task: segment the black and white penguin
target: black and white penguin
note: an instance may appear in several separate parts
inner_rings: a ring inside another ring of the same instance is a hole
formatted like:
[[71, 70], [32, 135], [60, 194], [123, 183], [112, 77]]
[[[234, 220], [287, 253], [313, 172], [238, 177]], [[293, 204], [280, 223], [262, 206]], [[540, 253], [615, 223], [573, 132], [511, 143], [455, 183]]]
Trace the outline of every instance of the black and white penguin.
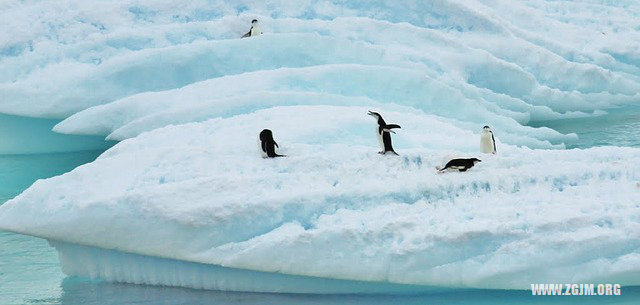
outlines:
[[447, 163], [444, 167], [440, 168], [441, 167], [436, 167], [437, 170], [441, 173], [448, 169], [454, 170], [458, 170], [460, 172], [464, 172], [475, 165], [476, 163], [481, 162], [481, 160], [476, 158], [462, 158], [458, 159], [453, 159], [448, 162]]
[[378, 126], [376, 132], [381, 149], [380, 154], [386, 154], [387, 152], [391, 152], [396, 155], [399, 155], [393, 150], [392, 143], [390, 133], [396, 133], [390, 129], [398, 128], [402, 128], [398, 125], [394, 124], [387, 124], [379, 113], [370, 111], [367, 113], [377, 120]]
[[258, 35], [262, 34], [262, 33], [258, 25], [258, 21], [257, 19], [253, 19], [252, 21], [252, 25], [249, 31], [240, 38], [242, 38], [258, 36]]
[[483, 153], [488, 153], [495, 154], [497, 153], [496, 149], [496, 145], [494, 136], [489, 126], [484, 126], [483, 129], [480, 142], [481, 150]]
[[263, 129], [259, 135], [260, 147], [262, 154], [263, 158], [285, 157], [285, 155], [280, 155], [275, 152], [275, 147], [279, 147], [273, 138], [272, 130], [267, 129]]

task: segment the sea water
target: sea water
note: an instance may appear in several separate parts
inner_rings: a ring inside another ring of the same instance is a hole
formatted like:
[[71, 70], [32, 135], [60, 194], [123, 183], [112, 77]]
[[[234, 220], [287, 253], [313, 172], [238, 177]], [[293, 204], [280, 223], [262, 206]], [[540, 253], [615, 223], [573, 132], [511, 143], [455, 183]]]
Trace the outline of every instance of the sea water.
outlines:
[[585, 148], [599, 146], [617, 146], [640, 147], [640, 106], [633, 105], [609, 110], [602, 114], [592, 117], [558, 120], [533, 122], [529, 125], [536, 127], [546, 126], [565, 134], [574, 133], [578, 135], [578, 139], [572, 142], [566, 143], [567, 148]]
[[[250, 293], [199, 290], [182, 288], [110, 283], [98, 280], [65, 276], [61, 271], [56, 251], [43, 239], [0, 231], [0, 304], [204, 304], [417, 304], [636, 304], [640, 299], [640, 287], [622, 287], [622, 296], [532, 296], [529, 290], [456, 290], [438, 293], [411, 295], [322, 295]], [[95, 159], [104, 149], [98, 150], [50, 153], [0, 155], [0, 204], [16, 196], [36, 180], [61, 174]], [[640, 106], [611, 111], [607, 114], [595, 118], [540, 122], [531, 125], [548, 126], [564, 133], [577, 133], [580, 140], [568, 144], [568, 148], [582, 148], [605, 145], [640, 146]]]

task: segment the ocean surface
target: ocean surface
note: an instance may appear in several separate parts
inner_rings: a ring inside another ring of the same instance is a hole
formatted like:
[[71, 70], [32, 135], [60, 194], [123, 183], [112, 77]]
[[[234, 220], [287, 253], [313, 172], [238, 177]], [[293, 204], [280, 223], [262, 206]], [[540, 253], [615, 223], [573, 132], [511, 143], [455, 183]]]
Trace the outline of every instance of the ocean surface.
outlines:
[[545, 126], [556, 130], [565, 134], [574, 133], [578, 135], [578, 140], [573, 142], [566, 143], [567, 148], [585, 148], [599, 146], [617, 146], [640, 147], [640, 106], [627, 106], [619, 108], [607, 110], [605, 114], [595, 117], [533, 122], [529, 125], [535, 127]]
[[[61, 271], [56, 251], [43, 239], [0, 231], [0, 305], [23, 304], [237, 304], [640, 304], [640, 287], [622, 287], [622, 296], [532, 296], [529, 290], [458, 290], [441, 293], [418, 295], [306, 295], [227, 292], [199, 290], [180, 288], [108, 283], [97, 280], [65, 276]], [[38, 179], [59, 175], [95, 159], [103, 150], [47, 154], [26, 154], [0, 155], [0, 204], [14, 197]], [[640, 107], [614, 110], [596, 118], [541, 122], [537, 122], [531, 125], [550, 127], [564, 133], [576, 133], [579, 137], [578, 141], [568, 144], [568, 148], [581, 148], [608, 145], [640, 147]]]

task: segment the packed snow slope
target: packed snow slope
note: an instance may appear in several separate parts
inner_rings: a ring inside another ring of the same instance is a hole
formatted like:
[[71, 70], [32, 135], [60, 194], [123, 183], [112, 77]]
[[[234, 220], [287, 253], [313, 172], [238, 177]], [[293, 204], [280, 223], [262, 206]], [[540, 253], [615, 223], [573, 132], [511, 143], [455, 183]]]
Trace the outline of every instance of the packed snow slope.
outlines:
[[[526, 125], [532, 121], [597, 116], [612, 108], [640, 103], [639, 4], [635, 1], [311, 1], [149, 1], [8, 1], [0, 5], [0, 100], [0, 114], [62, 119], [52, 130], [61, 133], [104, 136], [120, 142], [95, 161], [56, 178], [38, 181], [22, 194], [0, 207], [0, 229], [46, 238], [59, 250], [64, 272], [116, 281], [233, 290], [304, 292], [396, 291], [397, 286], [425, 287], [528, 288], [531, 283], [613, 282], [640, 286], [640, 150], [620, 147], [562, 150], [576, 135]], [[380, 112], [388, 122], [403, 126], [392, 137], [400, 157], [377, 155], [376, 123], [366, 114], [369, 109]], [[257, 134], [266, 127], [272, 130], [285, 158], [262, 160], [257, 149]], [[434, 168], [453, 156], [478, 157], [483, 161], [467, 173], [436, 174]], [[498, 141], [498, 155], [479, 155], [479, 130], [490, 124]], [[259, 18], [264, 35], [241, 40], [252, 18]], [[221, 278], [234, 277], [234, 284], [213, 282]], [[331, 279], [332, 285], [318, 285], [317, 279]]]

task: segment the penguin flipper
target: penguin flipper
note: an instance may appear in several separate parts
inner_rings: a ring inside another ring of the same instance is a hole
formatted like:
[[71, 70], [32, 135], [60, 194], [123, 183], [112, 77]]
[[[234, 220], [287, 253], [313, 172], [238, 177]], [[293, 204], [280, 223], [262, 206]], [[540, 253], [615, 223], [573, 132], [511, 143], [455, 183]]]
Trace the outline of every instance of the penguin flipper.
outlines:
[[246, 38], [251, 36], [251, 31], [247, 32], [249, 33], [244, 34], [241, 38]]
[[384, 127], [387, 129], [401, 128], [402, 127], [396, 124], [389, 124]]
[[493, 145], [493, 149], [494, 149], [493, 153], [496, 154], [497, 152], [495, 139], [493, 133], [491, 132], [492, 139]]

